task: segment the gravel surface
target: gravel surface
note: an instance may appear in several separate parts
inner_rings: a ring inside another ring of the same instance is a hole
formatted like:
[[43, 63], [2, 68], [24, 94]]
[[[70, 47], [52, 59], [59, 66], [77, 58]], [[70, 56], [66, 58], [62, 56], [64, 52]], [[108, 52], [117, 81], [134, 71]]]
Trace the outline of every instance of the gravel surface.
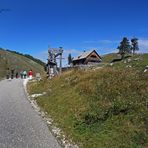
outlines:
[[50, 132], [46, 124], [40, 116], [34, 111], [26, 97], [27, 97], [24, 90], [23, 85], [23, 80], [19, 79], [14, 79], [10, 81], [6, 80], [0, 81], [0, 148], [60, 148], [60, 146], [57, 141]]

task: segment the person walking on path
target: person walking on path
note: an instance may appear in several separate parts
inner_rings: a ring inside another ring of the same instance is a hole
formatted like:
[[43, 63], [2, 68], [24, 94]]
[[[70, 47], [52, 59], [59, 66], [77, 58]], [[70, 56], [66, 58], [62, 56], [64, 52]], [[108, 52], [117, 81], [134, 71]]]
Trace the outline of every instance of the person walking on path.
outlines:
[[23, 78], [23, 71], [21, 69], [20, 74], [22, 80]]
[[26, 79], [27, 75], [27, 73], [25, 69], [23, 72], [23, 78]]
[[16, 72], [16, 79], [19, 77], [18, 72]]
[[11, 69], [7, 68], [6, 73], [6, 79], [9, 79], [10, 77], [10, 70]]
[[14, 77], [14, 69], [12, 69], [11, 72], [11, 79], [15, 78]]
[[30, 81], [32, 79], [33, 73], [31, 69], [28, 73], [29, 79]]

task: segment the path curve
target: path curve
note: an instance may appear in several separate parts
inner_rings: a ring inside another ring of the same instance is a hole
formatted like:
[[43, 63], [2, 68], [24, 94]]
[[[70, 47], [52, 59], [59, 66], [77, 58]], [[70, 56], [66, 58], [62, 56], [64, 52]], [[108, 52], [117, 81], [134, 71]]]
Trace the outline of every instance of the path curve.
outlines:
[[19, 79], [14, 79], [10, 81], [6, 80], [0, 81], [0, 148], [60, 148], [60, 146], [57, 141], [54, 137], [50, 132], [46, 124], [40, 116], [35, 112], [31, 106], [31, 105], [27, 99], [27, 96], [24, 90], [23, 84], [23, 80]]

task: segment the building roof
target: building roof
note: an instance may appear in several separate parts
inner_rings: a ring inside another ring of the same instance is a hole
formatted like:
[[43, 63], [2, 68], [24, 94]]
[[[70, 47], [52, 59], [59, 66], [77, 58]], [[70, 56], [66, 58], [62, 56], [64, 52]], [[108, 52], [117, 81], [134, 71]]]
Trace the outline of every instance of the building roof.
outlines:
[[73, 59], [73, 61], [83, 59], [88, 57], [92, 52], [96, 52], [99, 57], [101, 58], [95, 50], [89, 50], [91, 51], [84, 52], [80, 55], [77, 57]]

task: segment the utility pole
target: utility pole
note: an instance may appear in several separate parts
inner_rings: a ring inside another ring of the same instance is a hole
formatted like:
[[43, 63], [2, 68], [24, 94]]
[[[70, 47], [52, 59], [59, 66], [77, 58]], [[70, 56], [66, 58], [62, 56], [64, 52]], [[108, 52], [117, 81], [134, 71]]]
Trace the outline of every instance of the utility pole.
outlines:
[[63, 48], [62, 47], [58, 47], [61, 49], [59, 49], [60, 57], [60, 75], [62, 72], [62, 58]]

